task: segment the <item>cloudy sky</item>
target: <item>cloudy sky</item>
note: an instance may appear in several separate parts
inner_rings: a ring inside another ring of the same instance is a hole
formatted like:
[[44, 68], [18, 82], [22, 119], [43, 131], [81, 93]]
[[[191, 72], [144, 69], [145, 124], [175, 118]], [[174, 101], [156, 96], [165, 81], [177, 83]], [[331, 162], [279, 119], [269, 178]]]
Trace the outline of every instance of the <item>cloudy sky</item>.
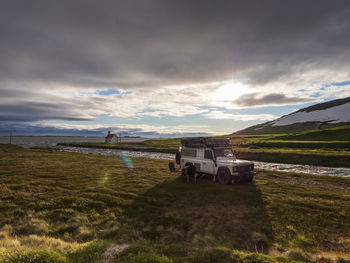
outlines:
[[254, 1], [152, 0], [99, 1], [79, 0], [42, 1], [10, 0], [0, 2], [0, 135], [6, 135], [12, 129], [17, 134], [61, 134], [100, 135], [109, 129], [119, 133], [152, 137], [206, 134], [225, 134], [290, 113], [298, 109], [318, 102], [350, 96], [350, 1], [334, 0], [285, 1], [258, 0]]

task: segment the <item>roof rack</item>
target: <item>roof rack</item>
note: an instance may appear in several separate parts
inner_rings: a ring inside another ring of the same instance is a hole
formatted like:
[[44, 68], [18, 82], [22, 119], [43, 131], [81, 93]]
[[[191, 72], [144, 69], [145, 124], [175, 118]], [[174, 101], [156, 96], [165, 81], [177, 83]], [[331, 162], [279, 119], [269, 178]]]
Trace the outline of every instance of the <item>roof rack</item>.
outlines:
[[231, 147], [230, 141], [229, 138], [209, 138], [201, 137], [197, 137], [195, 138], [185, 138], [181, 139], [181, 142], [182, 146], [189, 147], [197, 148], [206, 147]]

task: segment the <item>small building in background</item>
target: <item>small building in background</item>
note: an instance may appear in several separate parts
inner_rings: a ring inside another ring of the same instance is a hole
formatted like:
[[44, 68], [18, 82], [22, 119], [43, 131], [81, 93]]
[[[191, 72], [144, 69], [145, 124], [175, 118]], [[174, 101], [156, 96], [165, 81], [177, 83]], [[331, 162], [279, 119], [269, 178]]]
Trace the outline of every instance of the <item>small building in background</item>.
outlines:
[[108, 133], [106, 137], [105, 138], [105, 142], [107, 143], [111, 143], [118, 142], [118, 138], [115, 134], [111, 134], [111, 133], [109, 130]]

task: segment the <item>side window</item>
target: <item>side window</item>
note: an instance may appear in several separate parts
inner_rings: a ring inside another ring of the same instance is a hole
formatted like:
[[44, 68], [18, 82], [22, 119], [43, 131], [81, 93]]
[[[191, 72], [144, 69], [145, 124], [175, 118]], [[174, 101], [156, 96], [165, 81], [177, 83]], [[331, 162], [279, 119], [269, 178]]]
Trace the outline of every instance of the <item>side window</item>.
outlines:
[[181, 155], [182, 154], [183, 156], [192, 157], [196, 157], [196, 150], [194, 149], [182, 149]]
[[212, 151], [210, 150], [205, 150], [204, 157], [206, 159], [213, 159]]

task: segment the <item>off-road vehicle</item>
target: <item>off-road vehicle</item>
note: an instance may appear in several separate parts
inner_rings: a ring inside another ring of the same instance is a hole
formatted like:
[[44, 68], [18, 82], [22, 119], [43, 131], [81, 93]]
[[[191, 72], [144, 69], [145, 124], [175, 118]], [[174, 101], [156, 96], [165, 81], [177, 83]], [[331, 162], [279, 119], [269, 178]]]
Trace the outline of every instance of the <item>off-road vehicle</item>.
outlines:
[[208, 175], [212, 177], [214, 181], [218, 182], [221, 184], [230, 184], [233, 182], [246, 181], [251, 182], [255, 174], [254, 169], [254, 163], [252, 162], [237, 160], [232, 149], [232, 146], [228, 138], [222, 138], [218, 139], [210, 138], [187, 138], [180, 141], [182, 145], [176, 155], [176, 163], [180, 165], [183, 175], [190, 175], [196, 177], [196, 174]]

